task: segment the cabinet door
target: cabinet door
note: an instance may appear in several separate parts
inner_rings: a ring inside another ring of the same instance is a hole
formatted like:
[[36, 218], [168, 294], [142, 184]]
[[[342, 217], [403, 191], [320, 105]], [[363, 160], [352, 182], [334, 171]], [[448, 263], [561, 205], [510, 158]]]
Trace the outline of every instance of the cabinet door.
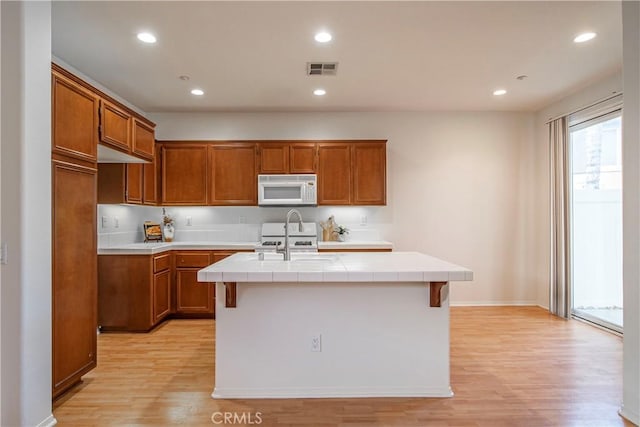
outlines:
[[52, 164], [52, 333], [53, 396], [57, 396], [79, 380], [81, 376], [96, 366], [97, 290], [96, 206], [96, 170], [55, 161]]
[[289, 145], [286, 143], [279, 143], [276, 142], [272, 143], [258, 143], [259, 163], [259, 173], [264, 174], [285, 174], [289, 172]]
[[210, 174], [211, 186], [209, 204], [214, 205], [257, 205], [257, 185], [255, 143], [239, 143], [237, 144], [219, 144], [210, 146]]
[[146, 205], [157, 205], [157, 172], [156, 163], [154, 159], [154, 162], [150, 164], [143, 164], [143, 180], [142, 203]]
[[310, 173], [308, 174], [316, 173], [317, 169], [316, 164], [317, 166], [317, 145], [314, 143], [291, 143], [289, 149], [289, 155], [290, 163], [289, 167], [290, 173], [295, 174], [301, 173], [304, 174]]
[[161, 146], [161, 175], [162, 203], [169, 205], [207, 205], [207, 144], [172, 144]]
[[153, 283], [153, 323], [156, 324], [169, 314], [171, 305], [170, 300], [171, 287], [170, 285], [171, 271], [167, 270], [162, 272], [154, 274]]
[[130, 152], [130, 126], [131, 118], [128, 113], [107, 101], [102, 100], [101, 113], [101, 127], [100, 142], [113, 148], [126, 152]]
[[117, 204], [126, 203], [126, 164], [108, 163], [97, 163], [98, 173], [98, 182], [97, 187], [98, 193], [97, 198], [98, 204]]
[[126, 203], [141, 204], [142, 202], [143, 180], [143, 165], [136, 163], [126, 164]]
[[151, 161], [154, 157], [155, 147], [155, 142], [154, 129], [143, 122], [133, 117], [133, 120], [132, 152]]
[[349, 205], [351, 202], [351, 144], [347, 143], [318, 143], [318, 205]]
[[352, 155], [353, 161], [352, 167], [353, 181], [353, 205], [386, 205], [386, 144], [383, 142], [373, 142], [371, 143], [354, 143]]
[[97, 153], [99, 114], [99, 100], [97, 96], [70, 80], [54, 72], [52, 76], [52, 151], [79, 159], [90, 161], [96, 161]]
[[208, 313], [213, 313], [213, 283], [201, 283], [197, 281], [197, 273], [200, 268], [178, 268], [176, 271], [176, 312], [185, 314]]

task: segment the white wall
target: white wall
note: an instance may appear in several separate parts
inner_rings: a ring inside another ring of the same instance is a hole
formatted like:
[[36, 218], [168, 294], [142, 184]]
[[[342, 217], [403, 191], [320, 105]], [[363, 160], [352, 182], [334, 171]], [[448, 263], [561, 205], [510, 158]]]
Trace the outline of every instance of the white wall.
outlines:
[[51, 11], [49, 2], [2, 2], [2, 78], [2, 152], [1, 157], [2, 189], [1, 218], [2, 238], [9, 246], [8, 264], [1, 267], [2, 285], [2, 328], [1, 332], [2, 350], [2, 411], [0, 424], [4, 426], [19, 426], [50, 425], [55, 422], [51, 414], [51, 242], [50, 117], [50, 104]]
[[624, 323], [623, 386], [623, 403], [621, 409], [621, 414], [636, 424], [640, 424], [640, 254], [640, 84], [640, 2], [624, 1], [623, 7], [624, 106], [623, 111], [623, 264]]
[[534, 197], [540, 217], [536, 219], [538, 234], [536, 244], [539, 245], [533, 255], [539, 258], [534, 261], [540, 268], [535, 273], [535, 281], [538, 287], [537, 292], [537, 304], [546, 308], [549, 306], [550, 219], [549, 204], [549, 154], [548, 128], [546, 123], [551, 119], [567, 114], [581, 108], [588, 106], [613, 94], [622, 92], [622, 75], [620, 71], [602, 80], [562, 99], [537, 112], [535, 116], [535, 150], [531, 158], [535, 168], [534, 174], [538, 183], [535, 189]]
[[452, 288], [452, 304], [532, 304], [536, 302], [536, 272], [539, 268], [530, 258], [540, 258], [536, 218], [544, 215], [531, 197], [538, 185], [530, 157], [535, 150], [533, 115], [525, 113], [408, 113], [240, 113], [220, 114], [194, 113], [190, 114], [170, 113], [148, 114], [157, 124], [157, 140], [327, 139], [388, 139], [388, 207], [368, 208], [372, 223], [385, 224], [384, 237], [392, 241], [396, 249], [421, 251], [473, 269], [474, 283], [456, 283]]

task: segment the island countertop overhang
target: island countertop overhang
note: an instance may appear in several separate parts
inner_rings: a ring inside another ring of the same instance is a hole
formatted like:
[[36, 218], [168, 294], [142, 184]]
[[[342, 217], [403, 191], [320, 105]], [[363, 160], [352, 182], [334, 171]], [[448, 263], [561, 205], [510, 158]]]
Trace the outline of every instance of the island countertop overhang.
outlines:
[[282, 261], [278, 254], [269, 255], [262, 261], [257, 253], [238, 253], [198, 271], [198, 281], [203, 282], [367, 282], [434, 282], [473, 281], [473, 272], [468, 269], [431, 256], [416, 252], [356, 253], [325, 253], [298, 254], [290, 261]]

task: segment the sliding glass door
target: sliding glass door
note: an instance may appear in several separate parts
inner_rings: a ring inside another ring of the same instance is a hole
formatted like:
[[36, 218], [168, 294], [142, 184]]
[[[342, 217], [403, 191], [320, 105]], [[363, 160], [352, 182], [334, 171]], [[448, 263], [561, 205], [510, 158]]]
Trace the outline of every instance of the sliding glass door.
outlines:
[[621, 332], [623, 325], [622, 270], [622, 134], [621, 111], [619, 110], [570, 125], [570, 160], [571, 248], [572, 314], [576, 316]]

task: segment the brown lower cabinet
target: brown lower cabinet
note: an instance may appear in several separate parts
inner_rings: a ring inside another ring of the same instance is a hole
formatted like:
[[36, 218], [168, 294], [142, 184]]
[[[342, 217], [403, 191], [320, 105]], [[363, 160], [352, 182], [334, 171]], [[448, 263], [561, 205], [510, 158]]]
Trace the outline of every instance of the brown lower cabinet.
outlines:
[[102, 331], [128, 331], [137, 332], [148, 331], [160, 322], [171, 312], [171, 253], [165, 253], [156, 255], [98, 255], [98, 324]]
[[213, 282], [205, 284], [197, 282], [197, 271], [212, 263], [212, 258], [211, 251], [179, 251], [174, 253], [176, 270], [175, 272], [176, 282], [176, 313], [181, 315], [190, 314], [200, 314], [213, 316], [215, 311], [215, 291]]
[[197, 271], [236, 252], [234, 251], [172, 251], [154, 255], [98, 255], [98, 324], [102, 331], [146, 332], [156, 326], [168, 317], [212, 318], [215, 314], [215, 287], [213, 283], [201, 283], [197, 281]]

